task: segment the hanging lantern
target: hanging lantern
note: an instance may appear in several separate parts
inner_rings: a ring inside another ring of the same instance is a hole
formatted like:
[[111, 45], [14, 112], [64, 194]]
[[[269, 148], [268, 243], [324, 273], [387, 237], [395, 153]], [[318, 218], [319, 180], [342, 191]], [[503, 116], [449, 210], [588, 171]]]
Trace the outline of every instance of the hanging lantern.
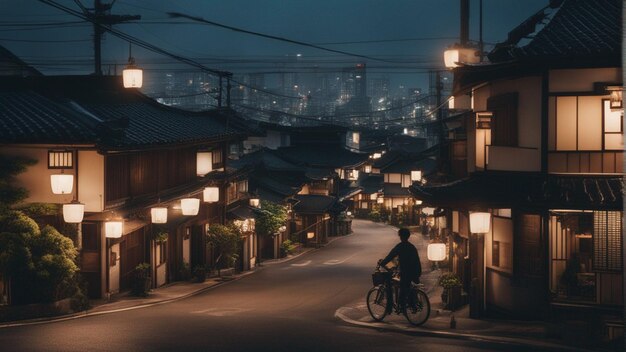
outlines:
[[377, 200], [377, 204], [383, 204], [384, 202], [384, 198], [382, 197], [378, 197]]
[[444, 51], [444, 61], [445, 67], [451, 69], [460, 66], [460, 64], [473, 63], [477, 63], [481, 60], [477, 50], [470, 48], [453, 47]]
[[428, 245], [427, 250], [427, 256], [428, 260], [433, 261], [441, 261], [445, 259], [446, 257], [446, 245], [443, 243], [432, 243]]
[[50, 176], [51, 178], [51, 186], [53, 194], [68, 194], [72, 193], [74, 176], [70, 174], [54, 174]]
[[204, 151], [206, 152], [197, 152], [197, 175], [200, 176], [204, 176], [210, 172], [212, 171], [212, 165], [213, 167], [212, 158], [212, 152], [208, 152]]
[[424, 202], [421, 200], [420, 200], [415, 199], [414, 202], [415, 205], [420, 205]]
[[382, 153], [378, 152], [377, 153], [373, 153], [372, 155], [372, 159], [378, 159], [382, 157]]
[[200, 199], [196, 198], [183, 198], [185, 199], [181, 199], [181, 205], [182, 215], [190, 216], [194, 216], [198, 214], [199, 210], [200, 203]]
[[165, 207], [155, 207], [151, 208], [151, 222], [157, 224], [163, 224], [167, 222], [167, 208]]
[[426, 207], [422, 209], [422, 213], [426, 215], [430, 216], [434, 215], [435, 208], [430, 207]]
[[118, 238], [122, 237], [123, 231], [123, 222], [121, 221], [108, 221], [106, 222], [105, 223], [105, 237], [110, 238]]
[[365, 165], [364, 170], [365, 173], [371, 173], [372, 171], [372, 166], [370, 165]]
[[411, 171], [411, 181], [415, 182], [416, 181], [421, 181], [422, 177], [422, 171], [418, 170], [413, 170], [415, 171]]
[[476, 212], [474, 213], [470, 213], [469, 219], [470, 221], [470, 232], [475, 233], [485, 233], [489, 232], [490, 228], [491, 214], [486, 212]]
[[129, 45], [129, 55], [128, 62], [127, 66], [123, 69], [123, 84], [125, 88], [141, 88], [143, 83], [143, 70], [135, 65], [135, 60], [132, 56], [132, 52], [130, 42]]
[[249, 205], [253, 207], [257, 207], [258, 208], [260, 204], [260, 199], [255, 197], [254, 198], [250, 198], [249, 203]]
[[203, 191], [203, 198], [204, 202], [212, 203], [214, 202], [218, 202], [219, 200], [219, 188], [217, 187], [205, 187]]
[[307, 235], [307, 239], [311, 240], [311, 239], [315, 238], [315, 233], [313, 232], [308, 232]]
[[81, 203], [77, 202], [73, 202], [71, 203], [63, 205], [63, 218], [66, 223], [78, 223], [82, 222], [84, 215], [84, 209], [85, 205]]

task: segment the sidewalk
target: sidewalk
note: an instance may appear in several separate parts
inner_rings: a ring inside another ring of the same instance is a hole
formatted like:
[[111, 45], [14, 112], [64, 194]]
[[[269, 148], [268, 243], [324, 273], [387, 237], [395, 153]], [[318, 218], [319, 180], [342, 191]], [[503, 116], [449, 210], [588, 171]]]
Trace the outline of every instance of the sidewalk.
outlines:
[[[419, 233], [412, 233], [411, 241], [417, 248], [421, 258], [424, 271], [421, 277], [421, 283], [425, 285], [425, 290], [430, 299], [431, 307], [431, 313], [427, 322], [419, 327], [410, 325], [403, 315], [389, 314], [382, 323], [374, 321], [368, 312], [365, 300], [361, 299], [347, 306], [341, 307], [336, 311], [335, 316], [348, 324], [380, 330], [384, 330], [424, 336], [486, 341], [517, 346], [527, 346], [533, 349], [550, 350], [589, 351], [575, 346], [568, 346], [566, 341], [555, 338], [549, 338], [551, 327], [545, 322], [512, 321], [489, 319], [469, 319], [469, 305], [454, 312], [443, 309], [441, 298], [442, 288], [436, 284], [443, 271], [430, 269], [430, 262], [426, 260], [428, 239]], [[456, 322], [456, 328], [451, 328], [451, 319], [453, 315]]]
[[127, 292], [112, 296], [110, 300], [102, 299], [90, 301], [91, 307], [89, 310], [66, 315], [55, 316], [1, 323], [0, 328], [30, 325], [61, 321], [99, 315], [108, 314], [129, 310], [143, 308], [172, 302], [193, 296], [230, 282], [235, 281], [244, 277], [252, 274], [266, 266], [277, 264], [293, 260], [305, 254], [317, 249], [318, 248], [303, 248], [300, 252], [285, 258], [275, 259], [263, 260], [260, 267], [257, 267], [252, 270], [227, 276], [217, 277], [212, 277], [201, 283], [194, 283], [186, 281], [175, 282], [155, 289], [152, 289], [147, 297], [136, 297], [132, 296]]

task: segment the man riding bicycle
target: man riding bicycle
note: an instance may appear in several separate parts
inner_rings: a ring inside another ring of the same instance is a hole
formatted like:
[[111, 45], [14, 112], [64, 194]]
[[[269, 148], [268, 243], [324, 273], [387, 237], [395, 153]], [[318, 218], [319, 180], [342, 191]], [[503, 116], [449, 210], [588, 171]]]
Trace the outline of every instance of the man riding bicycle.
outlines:
[[[409, 242], [410, 232], [407, 228], [401, 228], [398, 232], [401, 242], [396, 245], [380, 263], [381, 266], [385, 266], [392, 260], [397, 257], [399, 262], [400, 282], [400, 290], [398, 299], [399, 306], [403, 309], [405, 308], [406, 298], [410, 289], [411, 282], [419, 283], [419, 279], [421, 275], [421, 265], [418, 252], [415, 246]], [[388, 297], [392, 298], [392, 295], [389, 293]]]

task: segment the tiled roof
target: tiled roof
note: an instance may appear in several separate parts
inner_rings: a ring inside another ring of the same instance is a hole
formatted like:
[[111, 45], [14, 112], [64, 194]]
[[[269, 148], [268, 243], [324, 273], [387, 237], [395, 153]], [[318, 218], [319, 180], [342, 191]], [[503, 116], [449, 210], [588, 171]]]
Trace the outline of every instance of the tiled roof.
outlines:
[[368, 154], [360, 154], [351, 152], [338, 145], [322, 146], [299, 145], [292, 147], [286, 147], [277, 149], [275, 153], [282, 158], [294, 164], [304, 166], [326, 168], [342, 168], [355, 167], [365, 162], [368, 158]]
[[550, 175], [546, 177], [535, 174], [513, 173], [499, 173], [495, 174], [474, 174], [469, 178], [442, 185], [431, 185], [419, 186], [415, 185], [410, 188], [412, 194], [426, 203], [439, 206], [482, 207], [506, 208], [514, 206], [523, 206], [544, 209], [622, 209], [622, 196], [623, 182], [622, 178], [613, 176], [578, 176]]
[[383, 193], [384, 197], [410, 197], [411, 195], [408, 188], [405, 188], [400, 185], [402, 184], [393, 184], [385, 183], [383, 187]]
[[0, 114], [0, 126], [6, 127], [0, 133], [6, 136], [3, 140], [19, 143], [64, 143], [97, 142], [98, 147], [105, 150], [112, 150], [128, 148], [201, 143], [237, 136], [240, 132], [227, 126], [212, 113], [194, 113], [164, 106], [136, 91], [122, 88], [118, 77], [66, 76], [62, 77], [36, 77], [20, 79], [4, 80], [0, 86], [0, 101], [2, 108]]
[[529, 19], [509, 34], [509, 41], [498, 45], [489, 55], [489, 59], [493, 62], [500, 62], [509, 60], [540, 57], [563, 58], [620, 56], [621, 48], [622, 14], [622, 0], [565, 0], [559, 8], [551, 10], [556, 12], [546, 25], [537, 32], [531, 39], [529, 43], [520, 45], [519, 41], [526, 33], [531, 32], [540, 21], [545, 20], [545, 16], [549, 15], [550, 8], [541, 11]]
[[95, 127], [97, 120], [90, 121], [80, 114], [66, 106], [30, 90], [9, 91], [0, 89], [0, 141], [6, 143], [95, 143], [98, 139]]
[[359, 179], [359, 185], [363, 190], [363, 194], [371, 194], [380, 192], [383, 188], [383, 174], [369, 174]]
[[293, 207], [293, 211], [297, 213], [310, 214], [321, 214], [329, 212], [333, 210], [337, 202], [336, 198], [331, 196], [317, 195], [297, 195], [293, 197], [298, 201]]
[[407, 174], [415, 170], [421, 170], [423, 175], [428, 175], [434, 173], [437, 169], [437, 161], [428, 157], [417, 161], [409, 159], [400, 159], [393, 163], [381, 169], [381, 173], [398, 173]]

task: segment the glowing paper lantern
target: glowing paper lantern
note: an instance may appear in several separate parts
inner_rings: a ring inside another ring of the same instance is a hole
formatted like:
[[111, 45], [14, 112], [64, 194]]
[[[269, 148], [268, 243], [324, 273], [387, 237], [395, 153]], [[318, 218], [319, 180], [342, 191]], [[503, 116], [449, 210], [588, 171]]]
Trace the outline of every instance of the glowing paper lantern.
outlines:
[[70, 174], [54, 174], [50, 176], [51, 178], [51, 186], [53, 194], [68, 194], [72, 193], [74, 176]]
[[199, 176], [203, 176], [207, 174], [212, 171], [212, 165], [213, 167], [212, 158], [212, 152], [197, 152], [197, 175]]
[[63, 205], [63, 218], [66, 223], [78, 223], [82, 222], [84, 215], [84, 209], [85, 205], [77, 202], [66, 204]]
[[250, 198], [249, 203], [250, 206], [255, 207], [259, 207], [260, 205], [260, 199], [258, 198]]
[[426, 207], [422, 209], [422, 213], [423, 213], [430, 216], [434, 215], [435, 208], [430, 207]]
[[200, 205], [200, 199], [196, 198], [183, 198], [185, 199], [181, 199], [181, 205], [182, 215], [190, 216], [194, 216], [198, 214]]
[[445, 259], [446, 257], [446, 245], [443, 243], [432, 243], [428, 245], [427, 250], [427, 256], [428, 260], [433, 261], [441, 261]]
[[118, 238], [122, 237], [123, 231], [123, 222], [121, 221], [108, 221], [106, 222], [105, 223], [105, 236], [108, 238]]
[[421, 181], [422, 177], [422, 171], [417, 170], [415, 171], [411, 171], [411, 181]]
[[158, 224], [162, 224], [167, 222], [167, 208], [163, 207], [153, 207], [155, 208], [151, 208], [151, 219], [152, 223]]
[[469, 219], [470, 221], [470, 232], [475, 233], [486, 233], [490, 231], [490, 226], [491, 214], [486, 212], [476, 212], [474, 213], [470, 213]]
[[315, 237], [315, 233], [313, 232], [308, 232], [307, 235], [307, 239], [313, 239]]
[[219, 200], [219, 188], [217, 187], [206, 187], [203, 191], [203, 196], [204, 202], [212, 203], [213, 202], [218, 202]]

